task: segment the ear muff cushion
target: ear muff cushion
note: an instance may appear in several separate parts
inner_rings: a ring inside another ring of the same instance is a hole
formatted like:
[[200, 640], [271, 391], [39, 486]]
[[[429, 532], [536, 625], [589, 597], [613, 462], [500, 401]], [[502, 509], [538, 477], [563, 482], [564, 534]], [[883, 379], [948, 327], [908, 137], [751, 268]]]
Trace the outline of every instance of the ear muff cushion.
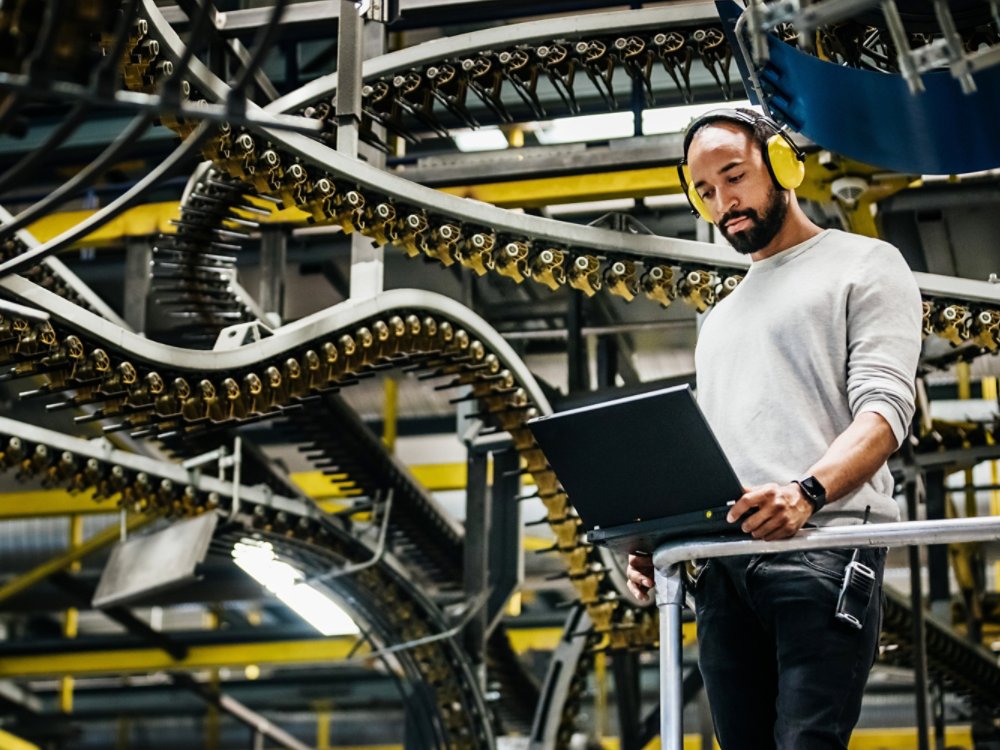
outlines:
[[783, 188], [789, 190], [794, 190], [802, 184], [805, 174], [805, 165], [797, 156], [796, 151], [783, 135], [777, 134], [767, 140], [767, 149], [769, 162], [772, 174], [776, 182]]
[[703, 219], [709, 223], [713, 223], [710, 213], [701, 198], [691, 181], [690, 171], [685, 163], [679, 167], [682, 186], [686, 186], [686, 196], [691, 206], [698, 214]]
[[694, 186], [689, 184], [687, 197], [690, 203], [702, 219], [709, 223], [714, 223], [710, 213], [704, 203]]

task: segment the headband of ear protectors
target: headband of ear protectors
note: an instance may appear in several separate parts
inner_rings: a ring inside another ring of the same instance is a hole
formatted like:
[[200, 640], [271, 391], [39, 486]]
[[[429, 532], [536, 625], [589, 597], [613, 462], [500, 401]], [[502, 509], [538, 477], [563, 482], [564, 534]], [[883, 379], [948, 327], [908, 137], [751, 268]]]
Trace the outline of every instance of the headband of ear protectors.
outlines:
[[746, 113], [733, 109], [720, 109], [710, 111], [693, 121], [686, 130], [683, 146], [684, 157], [677, 167], [681, 187], [693, 211], [707, 222], [712, 223], [711, 214], [692, 183], [686, 160], [689, 147], [696, 132], [712, 122], [722, 121], [738, 123], [753, 129], [758, 122], [762, 122], [775, 132], [767, 141], [762, 153], [764, 162], [776, 187], [787, 190], [793, 190], [801, 185], [805, 175], [804, 154], [785, 131], [773, 120], [763, 115]]

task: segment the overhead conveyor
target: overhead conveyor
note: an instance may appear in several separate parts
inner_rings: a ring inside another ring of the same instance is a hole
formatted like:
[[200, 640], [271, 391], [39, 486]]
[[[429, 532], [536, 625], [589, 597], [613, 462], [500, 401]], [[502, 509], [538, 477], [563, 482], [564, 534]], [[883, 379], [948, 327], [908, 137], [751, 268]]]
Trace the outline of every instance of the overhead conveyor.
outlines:
[[[144, 0], [138, 17], [129, 19], [128, 33], [86, 50], [120, 54], [122, 76], [132, 91], [115, 92], [115, 100], [138, 109], [162, 106], [162, 122], [186, 140], [187, 153], [207, 160], [185, 191], [175, 235], [157, 239], [153, 292], [173, 321], [158, 343], [80, 309], [69, 283], [47, 290], [9, 271], [22, 266], [28, 276], [56, 263], [46, 248], [11, 238], [3, 248], [1, 294], [50, 318], [47, 322], [7, 313], [0, 323], [0, 367], [6, 380], [42, 379], [23, 396], [43, 400], [52, 410], [88, 407], [80, 419], [150, 440], [219, 439], [225, 431], [272, 418], [303, 424], [321, 414], [339, 434], [330, 438], [309, 425], [304, 432], [318, 461], [345, 448], [396, 494], [387, 527], [400, 549], [380, 562], [337, 580], [336, 587], [372, 625], [377, 652], [398, 662], [428, 718], [421, 731], [428, 747], [491, 747], [497, 730], [482, 685], [455, 639], [457, 624], [412, 580], [415, 567], [444, 590], [457, 584], [454, 567], [464, 545], [461, 535], [333, 395], [383, 370], [417, 371], [471, 402], [488, 429], [509, 435], [523, 472], [531, 475], [559, 556], [579, 603], [536, 724], [537, 747], [564, 747], [569, 742], [594, 652], [650, 648], [659, 636], [654, 612], [629, 605], [612, 565], [582, 539], [572, 504], [523, 424], [552, 408], [525, 364], [489, 325], [461, 304], [424, 292], [405, 289], [353, 300], [271, 331], [235, 277], [237, 253], [274, 209], [298, 209], [314, 224], [334, 226], [450, 268], [463, 268], [507, 285], [527, 283], [592, 296], [606, 291], [628, 302], [643, 296], [664, 309], [679, 298], [703, 313], [738, 285], [747, 263], [716, 245], [581, 226], [510, 211], [425, 188], [334, 150], [336, 77], [325, 77], [260, 108], [195, 58], [151, 0]], [[405, 140], [462, 127], [619, 106], [634, 86], [645, 104], [731, 97], [730, 50], [712, 4], [698, 2], [642, 10], [538, 21], [445, 38], [375, 58], [364, 67], [362, 133], [375, 145], [386, 146], [378, 128]], [[304, 501], [248, 493], [217, 544], [230, 547], [248, 535], [270, 543], [313, 575], [374, 559], [375, 550], [339, 521], [331, 526]], [[988, 282], [916, 274], [924, 297], [924, 331], [945, 338], [969, 359], [1000, 349], [1000, 291]], [[128, 497], [170, 495], [163, 506], [178, 515], [212, 511], [220, 502], [203, 493], [151, 488], [127, 467], [118, 473], [99, 458], [85, 482]], [[927, 639], [934, 669], [975, 695], [991, 689], [996, 676], [945, 636]], [[26, 472], [62, 472], [42, 440], [27, 455], [3, 454]], [[501, 642], [487, 653], [496, 668], [510, 673], [505, 690], [522, 678]], [[890, 630], [904, 639], [906, 607], [891, 609]], [[3, 74], [16, 100], [30, 82]], [[540, 88], [551, 87], [556, 97], [539, 97]], [[70, 99], [78, 89], [57, 90]]]

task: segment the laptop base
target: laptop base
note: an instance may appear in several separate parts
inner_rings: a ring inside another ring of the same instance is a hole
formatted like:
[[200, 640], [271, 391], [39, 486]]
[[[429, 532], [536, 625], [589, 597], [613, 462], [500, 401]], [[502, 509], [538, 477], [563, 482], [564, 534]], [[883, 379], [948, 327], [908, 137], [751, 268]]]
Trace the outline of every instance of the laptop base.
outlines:
[[724, 505], [715, 508], [604, 528], [595, 528], [587, 533], [587, 540], [592, 544], [604, 546], [619, 554], [653, 554], [660, 544], [675, 539], [726, 535], [749, 536], [742, 532], [738, 523], [730, 523], [725, 519], [731, 505]]

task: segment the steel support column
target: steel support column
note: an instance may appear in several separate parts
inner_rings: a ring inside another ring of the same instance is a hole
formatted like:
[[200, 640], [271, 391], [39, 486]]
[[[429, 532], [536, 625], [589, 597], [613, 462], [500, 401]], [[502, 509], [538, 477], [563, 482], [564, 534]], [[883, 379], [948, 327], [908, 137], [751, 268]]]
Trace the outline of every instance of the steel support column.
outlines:
[[[913, 666], [914, 670], [918, 750], [930, 750], [928, 728], [928, 712], [929, 684], [926, 654], [926, 642], [924, 600], [922, 589], [920, 554], [921, 546], [911, 546], [907, 550], [910, 570], [911, 606], [913, 621]], [[907, 479], [905, 487], [908, 517], [914, 520], [918, 518], [918, 508], [923, 498], [922, 475], [918, 474], [911, 465], [910, 474]]]
[[289, 230], [280, 226], [264, 226], [261, 230], [260, 253], [260, 275], [257, 300], [260, 307], [268, 317], [275, 316], [276, 320], [268, 321], [275, 327], [279, 327], [284, 318], [288, 239]]
[[[490, 495], [488, 487], [488, 453], [476, 449], [470, 444], [467, 465], [466, 509], [463, 580], [467, 601], [474, 602], [486, 591], [489, 581], [489, 543], [491, 510]], [[464, 632], [465, 647], [478, 674], [481, 686], [485, 689], [485, 667], [484, 658], [487, 627], [487, 610], [484, 605], [469, 621]]]
[[567, 336], [568, 392], [571, 394], [589, 390], [589, 372], [586, 341], [582, 334], [583, 322], [583, 303], [581, 294], [572, 294], [568, 296], [567, 307]]
[[[927, 549], [927, 561], [929, 584], [928, 597], [932, 613], [946, 622], [950, 621], [949, 551], [946, 546], [935, 545]], [[946, 492], [944, 470], [936, 469], [924, 472], [925, 488], [926, 516], [928, 520], [942, 520], [946, 518]]]
[[523, 564], [520, 503], [516, 500], [520, 492], [519, 453], [512, 447], [493, 452], [493, 481], [490, 490], [490, 518], [488, 532], [488, 582], [490, 593], [486, 607], [488, 636], [502, 619], [508, 599], [520, 588], [524, 573]]
[[[340, 0], [337, 59], [338, 90], [336, 100], [337, 134], [337, 151], [354, 159], [359, 157], [359, 132], [361, 120], [362, 66], [365, 50], [364, 22], [352, 0]], [[352, 298], [375, 296], [383, 290], [384, 272], [384, 252], [382, 246], [373, 246], [371, 241], [357, 233], [351, 235], [351, 261], [350, 294]]]
[[126, 237], [125, 244], [126, 251], [123, 312], [125, 320], [132, 329], [138, 332], [145, 330], [151, 276], [152, 244], [148, 237]]
[[641, 705], [640, 671], [637, 652], [624, 650], [614, 651], [612, 658], [612, 668], [615, 684], [615, 692], [619, 734], [620, 750], [641, 750], [643, 746], [640, 730], [642, 722]]

